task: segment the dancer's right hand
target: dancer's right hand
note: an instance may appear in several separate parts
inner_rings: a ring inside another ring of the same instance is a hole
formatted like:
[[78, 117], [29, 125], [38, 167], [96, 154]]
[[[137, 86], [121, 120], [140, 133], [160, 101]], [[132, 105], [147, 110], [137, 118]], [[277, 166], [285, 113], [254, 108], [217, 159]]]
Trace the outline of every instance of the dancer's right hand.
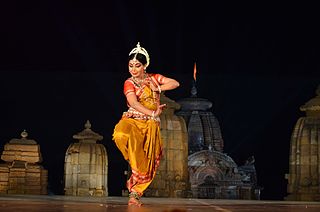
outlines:
[[166, 104], [161, 104], [161, 106], [160, 104], [155, 112], [155, 117], [161, 116], [160, 115], [165, 107], [166, 107]]

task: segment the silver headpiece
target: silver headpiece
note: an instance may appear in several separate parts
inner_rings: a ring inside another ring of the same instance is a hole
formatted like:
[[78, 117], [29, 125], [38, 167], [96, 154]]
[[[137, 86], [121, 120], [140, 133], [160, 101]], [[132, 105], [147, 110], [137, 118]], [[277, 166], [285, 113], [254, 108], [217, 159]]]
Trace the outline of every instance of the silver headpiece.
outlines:
[[148, 53], [144, 48], [140, 46], [140, 42], [138, 42], [135, 48], [134, 48], [130, 51], [129, 56], [132, 54], [136, 54], [138, 53], [143, 54], [146, 58], [147, 62], [146, 67], [149, 66], [150, 62], [150, 58]]

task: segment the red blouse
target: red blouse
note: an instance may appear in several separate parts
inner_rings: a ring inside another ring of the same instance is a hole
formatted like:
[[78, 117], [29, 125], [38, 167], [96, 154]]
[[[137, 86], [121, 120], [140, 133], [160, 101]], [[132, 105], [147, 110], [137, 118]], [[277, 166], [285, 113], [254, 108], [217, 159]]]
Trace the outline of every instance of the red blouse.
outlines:
[[[134, 92], [138, 97], [140, 96], [142, 92], [141, 87], [132, 80], [132, 78], [128, 78], [124, 83], [124, 89], [123, 91], [125, 96], [127, 96], [129, 93]], [[147, 79], [146, 77], [146, 82], [155, 83], [156, 85], [155, 84], [156, 88], [158, 85], [164, 84], [163, 83], [165, 77], [163, 75], [159, 74], [155, 74], [149, 73]]]

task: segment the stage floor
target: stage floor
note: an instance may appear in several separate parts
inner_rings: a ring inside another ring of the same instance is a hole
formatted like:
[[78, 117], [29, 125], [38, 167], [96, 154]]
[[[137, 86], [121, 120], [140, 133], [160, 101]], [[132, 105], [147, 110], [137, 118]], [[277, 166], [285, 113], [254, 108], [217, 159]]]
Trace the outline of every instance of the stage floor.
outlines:
[[127, 206], [127, 202], [128, 198], [122, 197], [80, 197], [51, 195], [0, 195], [0, 211], [26, 211], [24, 212], [35, 211], [43, 212], [52, 211], [80, 211], [93, 212], [97, 211], [120, 212], [124, 211], [151, 212], [205, 212], [209, 211], [212, 212], [216, 211], [221, 212], [285, 212], [302, 212], [300, 211], [316, 212], [320, 211], [320, 202], [304, 202], [282, 201], [267, 201], [261, 200], [257, 201], [239, 200], [227, 200], [205, 199], [186, 199], [164, 198], [142, 198], [144, 205], [140, 207], [131, 206]]

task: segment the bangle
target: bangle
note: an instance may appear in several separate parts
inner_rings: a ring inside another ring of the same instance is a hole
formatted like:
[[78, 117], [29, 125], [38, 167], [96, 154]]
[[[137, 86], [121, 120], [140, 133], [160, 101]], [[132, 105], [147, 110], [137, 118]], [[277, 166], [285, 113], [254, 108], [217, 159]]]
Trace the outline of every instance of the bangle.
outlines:
[[155, 111], [152, 111], [152, 115], [151, 115], [154, 120], [155, 117]]
[[161, 89], [160, 85], [158, 85], [158, 89], [159, 93], [161, 93]]

